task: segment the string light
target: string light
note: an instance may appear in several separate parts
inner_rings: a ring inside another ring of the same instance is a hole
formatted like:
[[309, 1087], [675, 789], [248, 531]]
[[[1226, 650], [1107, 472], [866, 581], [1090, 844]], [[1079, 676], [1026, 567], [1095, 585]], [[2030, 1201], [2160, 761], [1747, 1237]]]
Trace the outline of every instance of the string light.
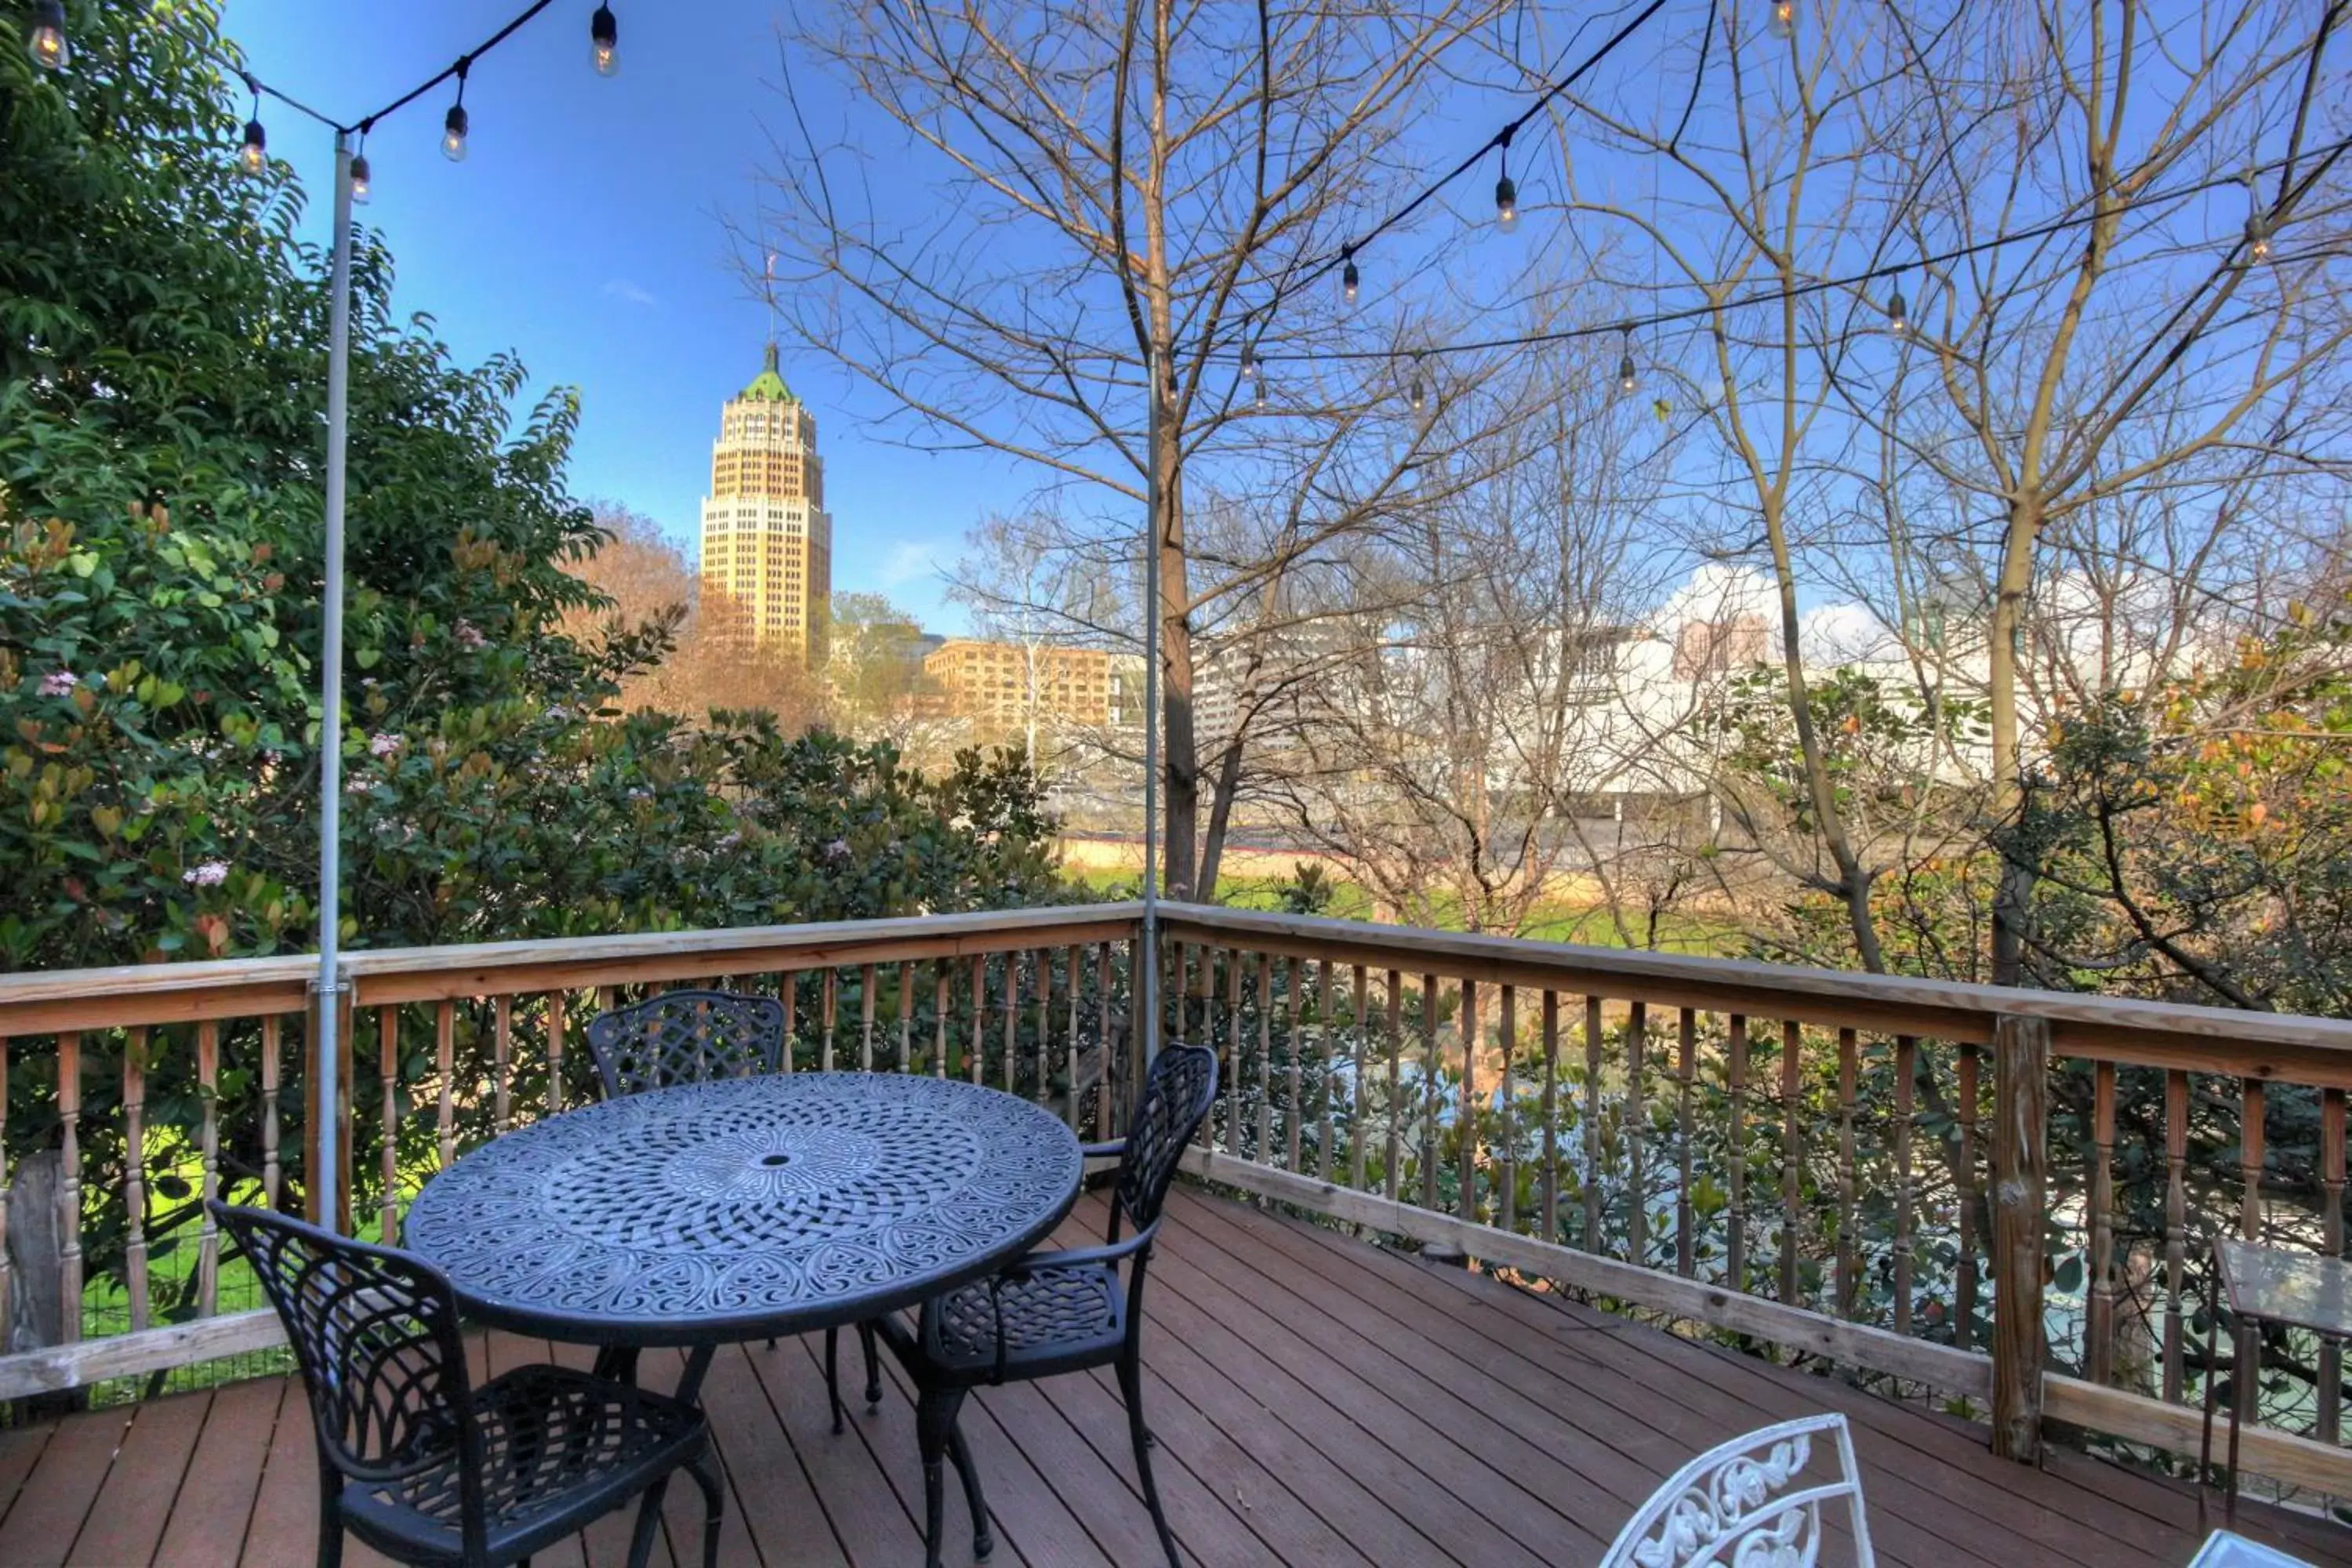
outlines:
[[1357, 303], [1360, 296], [1360, 271], [1353, 258], [1353, 247], [1349, 247], [1343, 249], [1344, 266], [1342, 275], [1342, 289], [1344, 302], [1352, 307]]
[[1267, 379], [1262, 373], [1253, 377], [1253, 406], [1259, 411], [1267, 407]]
[[617, 23], [609, 5], [600, 4], [592, 17], [591, 32], [594, 68], [600, 76], [609, 78], [616, 74], [619, 68], [617, 54]]
[[364, 205], [369, 202], [372, 193], [369, 163], [364, 153], [354, 155], [350, 165], [351, 197], [354, 204]]
[[2249, 258], [2255, 264], [2266, 263], [2271, 259], [2273, 249], [2273, 231], [2268, 214], [2258, 208], [2248, 216], [2245, 236]]
[[1516, 186], [1507, 171], [1507, 151], [1511, 141], [1512, 128], [1507, 126], [1498, 138], [1498, 157], [1499, 177], [1495, 189], [1497, 229], [1506, 235], [1516, 232], [1518, 217]]
[[1893, 292], [1886, 307], [1891, 331], [1898, 336], [1906, 334], [1909, 328], [1906, 302], [1901, 288], [1899, 272], [1895, 275]]
[[245, 126], [239, 161], [243, 173], [250, 177], [257, 177], [266, 172], [268, 162], [266, 132], [258, 118], [260, 106], [260, 87], [248, 74], [244, 79], [253, 96], [251, 114]]
[[1620, 392], [1628, 395], [1634, 392], [1638, 384], [1637, 373], [1632, 351], [1633, 330], [1630, 324], [1624, 328], [1623, 348], [1617, 380]]
[[1414, 359], [1412, 377], [1409, 387], [1408, 399], [1410, 409], [1417, 415], [1424, 410], [1426, 401], [1425, 389], [1420, 355], [1416, 354]]
[[457, 63], [455, 73], [458, 85], [457, 100], [445, 116], [445, 128], [440, 148], [445, 156], [453, 163], [465, 161], [468, 150], [469, 119], [463, 101], [470, 64], [470, 58], [463, 58]]
[[1245, 342], [1241, 350], [1239, 371], [1240, 378], [1245, 383], [1255, 379], [1258, 374], [1258, 363], [1253, 347]]
[[49, 72], [61, 69], [69, 65], [72, 52], [65, 33], [65, 17], [62, 0], [35, 0], [27, 36], [27, 47], [34, 63]]
[[1794, 30], [1795, 10], [1794, 0], [1773, 0], [1769, 15], [1768, 29], [1775, 39], [1787, 40], [1793, 37]]

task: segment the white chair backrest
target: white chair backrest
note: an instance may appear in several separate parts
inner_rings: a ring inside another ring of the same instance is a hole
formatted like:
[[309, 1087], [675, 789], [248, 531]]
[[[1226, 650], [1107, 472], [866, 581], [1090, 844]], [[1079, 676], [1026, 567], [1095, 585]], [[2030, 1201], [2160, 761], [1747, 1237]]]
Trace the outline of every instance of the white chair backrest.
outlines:
[[[1776, 1424], [1730, 1440], [1692, 1460], [1659, 1489], [1619, 1533], [1601, 1568], [1811, 1568], [1822, 1558], [1823, 1506], [1842, 1500], [1848, 1506], [1856, 1568], [1874, 1568], [1854, 1453], [1845, 1418], [1832, 1413]], [[1834, 1444], [1835, 1478], [1806, 1480], [1815, 1439], [1825, 1436]]]

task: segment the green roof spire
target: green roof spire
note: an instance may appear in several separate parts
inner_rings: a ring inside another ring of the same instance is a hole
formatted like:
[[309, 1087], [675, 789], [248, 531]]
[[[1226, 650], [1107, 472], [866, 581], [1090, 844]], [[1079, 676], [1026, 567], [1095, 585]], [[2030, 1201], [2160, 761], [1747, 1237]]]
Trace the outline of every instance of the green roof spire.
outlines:
[[740, 392], [738, 400], [786, 403], [797, 401], [779, 373], [778, 345], [772, 341], [765, 345], [763, 367], [760, 374]]

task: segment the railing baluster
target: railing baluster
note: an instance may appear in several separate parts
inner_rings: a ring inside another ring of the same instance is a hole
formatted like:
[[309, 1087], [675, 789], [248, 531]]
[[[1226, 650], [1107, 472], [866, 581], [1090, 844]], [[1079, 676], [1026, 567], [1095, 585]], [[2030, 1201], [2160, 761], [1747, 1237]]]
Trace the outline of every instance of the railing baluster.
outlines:
[[1909, 1334], [1912, 1325], [1914, 1211], [1916, 1201], [1912, 1159], [1912, 1141], [1915, 1113], [1916, 1047], [1915, 1037], [1898, 1035], [1895, 1043], [1895, 1122], [1893, 1136], [1896, 1174], [1894, 1267], [1894, 1330], [1899, 1334]]
[[1442, 1154], [1439, 1133], [1438, 980], [1433, 974], [1424, 973], [1422, 977], [1423, 1142], [1421, 1160], [1423, 1208], [1436, 1210], [1438, 1204], [1437, 1163]]
[[859, 1059], [860, 1071], [873, 1071], [877, 1005], [877, 965], [868, 963], [862, 966], [859, 973], [861, 1028]]
[[501, 994], [493, 1000], [493, 1016], [494, 1125], [497, 1135], [503, 1135], [511, 1126], [511, 1086], [510, 1068], [512, 996]]
[[902, 961], [898, 969], [898, 1033], [897, 1070], [902, 1074], [911, 1071], [914, 992], [912, 963]]
[[[380, 1237], [383, 1246], [397, 1247], [399, 1235], [397, 1146], [399, 1068], [398, 1042], [398, 1006], [387, 1005], [378, 1009], [381, 1112], [379, 1144], [381, 1191], [379, 1198]], [[551, 1069], [551, 1114], [561, 1108], [555, 1101], [558, 1079]]]
[[1970, 1042], [1960, 1045], [1957, 1067], [1959, 1137], [1958, 1221], [1960, 1264], [1955, 1289], [1955, 1344], [1963, 1351], [1972, 1348], [1978, 1279], [1977, 1232], [1978, 1169], [1976, 1153], [1979, 1103], [1979, 1047]]
[[565, 994], [560, 990], [548, 993], [545, 998], [548, 1070], [549, 1074], [546, 1097], [548, 1114], [557, 1114], [562, 1110], [562, 1068], [565, 1050], [567, 1020]]
[[[261, 1028], [261, 1090], [263, 1174], [262, 1178], [265, 1206], [274, 1210], [278, 1206], [282, 1178], [279, 1142], [281, 1134], [279, 1096], [280, 1091], [282, 1021], [276, 1014], [263, 1017]], [[0, 1126], [5, 1126], [5, 1104], [0, 1104]], [[5, 1173], [0, 1171], [0, 1184], [5, 1184]], [[0, 1332], [0, 1342], [5, 1342], [5, 1332]]]
[[122, 1107], [124, 1124], [126, 1221], [125, 1269], [130, 1329], [135, 1332], [148, 1328], [150, 1320], [148, 1247], [145, 1230], [147, 1199], [144, 1172], [144, 1085], [149, 1031], [136, 1026], [127, 1031], [123, 1061]]
[[[2321, 1093], [2320, 1177], [2323, 1194], [2322, 1246], [2326, 1256], [2338, 1258], [2345, 1254], [2344, 1201], [2346, 1186], [2346, 1102], [2343, 1089], [2329, 1087]], [[2333, 1444], [2339, 1440], [2342, 1373], [2340, 1342], [2323, 1338], [2318, 1352], [2317, 1438]]]
[[820, 1070], [830, 1072], [835, 1068], [835, 1037], [838, 1014], [838, 971], [829, 965], [822, 973], [820, 1016], [821, 1037], [819, 1063]]
[[1003, 1091], [1013, 1094], [1017, 1089], [1019, 1015], [1023, 953], [1009, 949], [1004, 955], [1003, 980]]
[[2186, 1188], [2186, 1159], [2190, 1084], [2185, 1070], [2167, 1070], [2165, 1081], [2167, 1188], [2165, 1228], [2167, 1298], [2163, 1339], [2163, 1398], [2174, 1404], [2183, 1400], [2185, 1317], [2185, 1301], [2188, 1295], [2187, 1265], [2188, 1230]]
[[1629, 1178], [1627, 1199], [1627, 1259], [1638, 1266], [1646, 1266], [1647, 1248], [1646, 1183], [1643, 1160], [1643, 1138], [1646, 1118], [1643, 1087], [1646, 1043], [1646, 1006], [1637, 1000], [1630, 1005], [1626, 1033], [1628, 1072], [1624, 1108], [1625, 1142]]
[[803, 972], [787, 969], [778, 974], [778, 999], [782, 1008], [784, 1042], [781, 1057], [782, 1070], [788, 1074], [797, 1070], [796, 1061], [798, 1044], [797, 994]]
[[82, 1338], [83, 1255], [81, 1245], [81, 1189], [79, 1129], [81, 1103], [80, 1035], [77, 1030], [58, 1034], [58, 1108], [60, 1121], [60, 1188], [58, 1199], [60, 1257], [60, 1330], [65, 1342], [77, 1342]]
[[1300, 995], [1303, 969], [1300, 961], [1286, 956], [1284, 961], [1286, 1022], [1287, 1089], [1285, 1122], [1286, 1161], [1285, 1168], [1295, 1173], [1300, 1168], [1302, 1152], [1301, 1108], [1303, 1098], [1300, 1016]]
[[1334, 1001], [1334, 963], [1328, 957], [1320, 963], [1320, 977], [1318, 1040], [1318, 1143], [1317, 1166], [1318, 1179], [1328, 1184], [1331, 1178], [1333, 1161], [1333, 1117], [1331, 1083], [1335, 1022]]
[[1066, 1109], [1067, 1123], [1075, 1132], [1080, 1124], [1080, 1015], [1082, 1001], [1082, 953], [1079, 946], [1072, 945], [1064, 949], [1067, 998], [1067, 1026], [1066, 1040]]
[[1225, 1152], [1239, 1158], [1243, 1153], [1241, 1131], [1242, 1121], [1243, 997], [1243, 953], [1238, 948], [1228, 952], [1225, 979], [1225, 1043], [1223, 1068], [1225, 1097]]
[[1780, 1300], [1791, 1304], [1801, 1304], [1798, 1240], [1801, 1224], [1802, 1141], [1801, 1116], [1802, 1035], [1800, 1024], [1783, 1022], [1780, 1086], [1783, 1110], [1782, 1185], [1783, 1210], [1779, 1264]]
[[1398, 970], [1386, 970], [1387, 1100], [1385, 1109], [1386, 1142], [1385, 1147], [1384, 1194], [1392, 1201], [1400, 1193], [1402, 1146], [1401, 1053], [1402, 1049], [1402, 975]]
[[[209, 1206], [220, 1194], [220, 1172], [218, 1116], [219, 1026], [216, 1021], [205, 1020], [198, 1024], [196, 1034], [199, 1091], [202, 1103], [200, 1124], [201, 1195], [205, 1204], [199, 1236], [197, 1311], [200, 1317], [211, 1318], [218, 1311], [219, 1231]], [[79, 1207], [68, 1211], [78, 1233]]]
[[1693, 1278], [1696, 1265], [1695, 1216], [1690, 1195], [1694, 1178], [1694, 1137], [1696, 1022], [1695, 1010], [1686, 1006], [1677, 1010], [1677, 1116], [1676, 1265], [1679, 1276]]
[[1515, 1082], [1513, 1060], [1517, 1035], [1516, 988], [1510, 985], [1502, 986], [1498, 1018], [1502, 1058], [1500, 1086], [1501, 1098], [1497, 1215], [1496, 1225], [1506, 1230], [1516, 1230], [1516, 1131], [1514, 1110]]
[[[15, 1289], [7, 1243], [8, 1203], [0, 1197], [0, 1345], [14, 1343], [13, 1292]], [[13, 1179], [5, 1131], [7, 1122], [8, 1058], [9, 1036], [0, 1035], [0, 1195], [9, 1191]]]
[[2103, 1060], [2094, 1063], [2094, 1110], [2088, 1187], [2090, 1271], [2090, 1297], [2084, 1363], [2089, 1380], [2103, 1385], [2112, 1381], [2116, 1292], [2114, 1266], [2113, 1192], [2113, 1154], [2116, 1102], [2116, 1070], [2114, 1063]]
[[1275, 1097], [1272, 1048], [1273, 1002], [1272, 997], [1273, 954], [1260, 952], [1256, 963], [1256, 996], [1260, 1097], [1256, 1111], [1254, 1158], [1265, 1163], [1271, 1161], [1272, 1109]]
[[1097, 1037], [1100, 1066], [1097, 1100], [1096, 1138], [1106, 1141], [1115, 1135], [1115, 1108], [1120, 1087], [1117, 1071], [1117, 1057], [1113, 1047], [1113, 945], [1108, 941], [1096, 944], [1096, 961], [1098, 1016]]
[[1855, 1235], [1858, 1185], [1856, 1174], [1855, 1119], [1859, 1066], [1857, 1036], [1853, 1028], [1843, 1027], [1837, 1031], [1839, 1118], [1839, 1204], [1836, 1273], [1837, 1315], [1850, 1319], [1855, 1315], [1859, 1291], [1857, 1243]]
[[436, 1114], [437, 1150], [441, 1167], [446, 1169], [456, 1160], [455, 1102], [455, 1003], [445, 999], [437, 1004], [436, 1012], [436, 1061], [438, 1086]]
[[1600, 1100], [1603, 1057], [1603, 1001], [1599, 995], [1588, 994], [1585, 999], [1585, 1047], [1586, 1072], [1582, 1100], [1584, 1165], [1582, 1188], [1583, 1247], [1587, 1251], [1604, 1253], [1602, 1165], [1604, 1156], [1601, 1140]]
[[950, 1029], [952, 965], [946, 957], [934, 959], [934, 1008], [933, 1077], [944, 1079], [947, 1075], [950, 1043]]
[[1727, 1073], [1728, 1081], [1727, 1183], [1727, 1209], [1726, 1277], [1729, 1289], [1744, 1292], [1748, 1287], [1746, 1243], [1747, 1186], [1747, 1106], [1749, 1056], [1746, 1016], [1733, 1014], [1727, 1020]]
[[1053, 993], [1053, 965], [1051, 950], [1040, 948], [1032, 952], [1035, 1027], [1035, 1039], [1034, 1063], [1034, 1098], [1038, 1104], [1045, 1105], [1050, 1099], [1051, 1057], [1050, 1042]]
[[1363, 1077], [1367, 1042], [1366, 1020], [1369, 1010], [1366, 965], [1353, 965], [1353, 1002], [1350, 1013], [1351, 1063], [1349, 1086], [1349, 1111], [1350, 1190], [1363, 1191], [1367, 1181], [1367, 1152], [1365, 1145], [1367, 1121]]
[[1460, 982], [1461, 1007], [1461, 1035], [1465, 1064], [1458, 1110], [1459, 1142], [1457, 1214], [1465, 1222], [1476, 1223], [1479, 1217], [1476, 1185], [1481, 1126], [1484, 1121], [1484, 1108], [1477, 1097], [1475, 1062], [1480, 1038], [1475, 981], [1465, 978]]
[[988, 968], [987, 954], [975, 954], [971, 962], [971, 1037], [968, 1054], [968, 1074], [971, 1082], [976, 1085], [982, 1083], [984, 1072], [986, 1005], [986, 989]]
[[1544, 1067], [1541, 1109], [1543, 1130], [1540, 1215], [1543, 1240], [1557, 1244], [1559, 1238], [1559, 1218], [1558, 1108], [1559, 1051], [1559, 994], [1548, 989], [1542, 994], [1541, 1027]]
[[2263, 1233], [2261, 1186], [2265, 1162], [2265, 1086], [2261, 1079], [2242, 1079], [2240, 1141], [2242, 1195], [2241, 1230], [2245, 1240], [2259, 1240]]

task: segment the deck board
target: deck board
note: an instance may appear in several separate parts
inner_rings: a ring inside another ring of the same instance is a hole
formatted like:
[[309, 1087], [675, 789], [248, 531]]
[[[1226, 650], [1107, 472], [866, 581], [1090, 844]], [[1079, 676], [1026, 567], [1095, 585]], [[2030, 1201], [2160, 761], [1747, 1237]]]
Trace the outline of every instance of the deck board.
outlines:
[[[2038, 1470], [1994, 1460], [1980, 1428], [1498, 1280], [1375, 1248], [1334, 1232], [1185, 1190], [1173, 1198], [1148, 1300], [1146, 1401], [1160, 1489], [1189, 1563], [1217, 1568], [1277, 1563], [1396, 1568], [1591, 1563], [1643, 1496], [1690, 1455], [1728, 1434], [1801, 1412], [1837, 1408], [1853, 1423], [1880, 1559], [1895, 1568], [2186, 1563], [2199, 1540], [2192, 1489], [2070, 1451]], [[0, 1563], [216, 1567], [307, 1561], [314, 1549], [318, 1496], [308, 1406], [297, 1384], [277, 1378], [0, 1431]], [[818, 1336], [723, 1348], [706, 1384], [727, 1500], [719, 1562], [747, 1568], [891, 1568], [920, 1561], [921, 1481], [905, 1378], [889, 1366], [882, 1407], [864, 1410], [854, 1339], [844, 1338], [852, 1430], [831, 1432]], [[963, 1425], [987, 1485], [1002, 1568], [1102, 1568], [1156, 1561], [1116, 1380], [1105, 1373], [976, 1393]], [[2352, 1563], [2352, 1530], [2250, 1507], [2241, 1527], [2315, 1563]], [[701, 1493], [682, 1479], [666, 1500], [656, 1563], [701, 1563]], [[486, 1373], [542, 1357], [583, 1365], [586, 1351], [499, 1334], [478, 1336], [469, 1353]], [[540, 1561], [605, 1568], [625, 1551], [631, 1516], [623, 1513]], [[947, 1562], [970, 1563], [963, 1497], [950, 1477]], [[1097, 1240], [1105, 1209], [1089, 1196], [1056, 1235], [1064, 1245]], [[647, 1384], [666, 1387], [681, 1364], [676, 1353], [645, 1358]], [[346, 1563], [377, 1561], [352, 1542]]]

